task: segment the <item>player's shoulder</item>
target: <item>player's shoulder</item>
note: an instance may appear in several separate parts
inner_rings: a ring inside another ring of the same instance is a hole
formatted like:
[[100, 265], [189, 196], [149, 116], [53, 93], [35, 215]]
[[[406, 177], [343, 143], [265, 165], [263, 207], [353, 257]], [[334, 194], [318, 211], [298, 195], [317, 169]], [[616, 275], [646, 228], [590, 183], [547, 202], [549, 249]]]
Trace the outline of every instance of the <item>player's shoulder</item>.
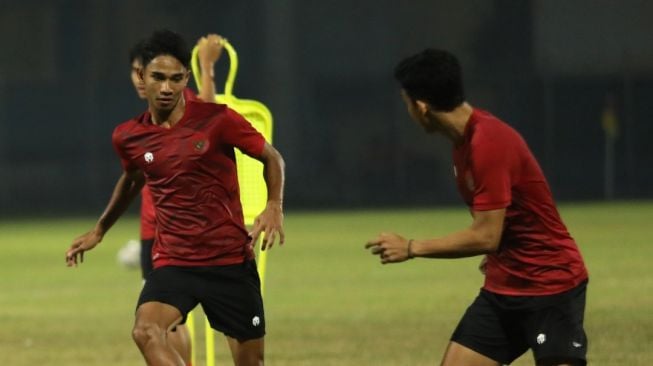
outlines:
[[495, 140], [498, 136], [502, 139], [507, 138], [510, 136], [518, 134], [514, 128], [513, 128], [504, 121], [487, 111], [480, 109], [474, 108], [471, 119], [473, 126], [474, 140], [480, 140], [490, 138]]
[[245, 119], [242, 115], [225, 104], [214, 103], [210, 103], [199, 101], [191, 101], [187, 103], [187, 107], [191, 109], [190, 115], [197, 118], [210, 119], [214, 121], [233, 120]]
[[143, 123], [147, 120], [149, 120], [149, 112], [144, 112], [139, 115], [131, 118], [117, 125], [114, 129], [113, 133], [113, 137], [114, 141], [118, 141], [123, 140], [127, 136], [132, 135], [137, 130], [142, 127]]
[[198, 99], [196, 100], [191, 100], [186, 102], [186, 107], [189, 111], [192, 116], [199, 117], [214, 117], [224, 115], [228, 109], [227, 105], [221, 104], [204, 102]]

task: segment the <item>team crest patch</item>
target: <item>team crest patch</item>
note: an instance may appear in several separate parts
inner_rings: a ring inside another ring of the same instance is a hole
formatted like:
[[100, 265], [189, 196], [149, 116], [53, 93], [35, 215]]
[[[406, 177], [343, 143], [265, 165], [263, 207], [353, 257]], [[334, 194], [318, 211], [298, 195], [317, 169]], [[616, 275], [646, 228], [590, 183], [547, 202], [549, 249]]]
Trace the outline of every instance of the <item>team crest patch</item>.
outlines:
[[154, 155], [150, 152], [146, 152], [144, 155], [144, 159], [147, 164], [152, 163], [154, 159]]
[[191, 144], [193, 148], [196, 152], [203, 153], [208, 149], [209, 143], [206, 139], [201, 139], [203, 140], [196, 140], [191, 142]]

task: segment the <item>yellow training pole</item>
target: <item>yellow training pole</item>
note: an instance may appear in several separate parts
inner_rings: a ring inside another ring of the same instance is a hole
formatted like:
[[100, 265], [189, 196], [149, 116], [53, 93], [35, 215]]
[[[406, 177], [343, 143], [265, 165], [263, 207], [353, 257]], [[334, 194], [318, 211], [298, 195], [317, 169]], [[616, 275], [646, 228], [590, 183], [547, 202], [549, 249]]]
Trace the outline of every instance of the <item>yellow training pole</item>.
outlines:
[[191, 348], [191, 359], [192, 365], [197, 365], [196, 360], [197, 359], [195, 343], [195, 324], [193, 312], [192, 311], [188, 313], [186, 323], [190, 336]]

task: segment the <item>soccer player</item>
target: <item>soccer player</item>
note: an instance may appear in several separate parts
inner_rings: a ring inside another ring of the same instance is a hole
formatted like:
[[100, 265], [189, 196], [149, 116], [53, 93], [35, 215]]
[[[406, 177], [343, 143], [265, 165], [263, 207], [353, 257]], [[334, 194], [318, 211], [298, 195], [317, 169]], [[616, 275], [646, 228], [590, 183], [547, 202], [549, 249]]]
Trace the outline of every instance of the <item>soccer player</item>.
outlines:
[[537, 365], [586, 365], [587, 342], [583, 322], [588, 275], [578, 248], [561, 219], [542, 171], [523, 138], [511, 127], [488, 112], [471, 106], [465, 99], [459, 62], [453, 54], [440, 50], [428, 49], [400, 62], [395, 70], [395, 76], [402, 88], [401, 93], [409, 114], [428, 133], [441, 133], [453, 143], [454, 171], [458, 190], [471, 211], [472, 221], [469, 227], [439, 238], [410, 239], [393, 233], [383, 233], [366, 244], [383, 264], [402, 262], [416, 257], [433, 258], [457, 258], [484, 255], [485, 282], [479, 294], [464, 314], [453, 334], [442, 361], [443, 366], [495, 366], [510, 363], [531, 348]]
[[[219, 35], [210, 34], [199, 39], [197, 43], [198, 49], [198, 56], [203, 82], [199, 94], [199, 99], [206, 102], [214, 103], [215, 87], [213, 79], [214, 67], [222, 52], [223, 40]], [[152, 248], [154, 241], [156, 226], [154, 204], [148, 187], [144, 186], [141, 192], [141, 223], [140, 228], [141, 244], [140, 260], [143, 280], [153, 270], [152, 260]], [[180, 324], [168, 333], [168, 341], [171, 345], [180, 355], [187, 365], [191, 365], [192, 351], [189, 330], [184, 324]], [[140, 76], [142, 71], [142, 41], [133, 46], [129, 53], [129, 59], [131, 67], [131, 80], [140, 99], [146, 99], [143, 81]], [[199, 100], [194, 94], [188, 87], [184, 91], [185, 100]]]
[[[258, 275], [254, 261], [253, 244], [263, 234], [262, 250], [272, 248], [277, 241], [284, 243], [282, 199], [284, 180], [284, 163], [280, 154], [241, 116], [224, 105], [186, 101], [183, 94], [189, 78], [190, 53], [181, 37], [168, 30], [153, 33], [143, 44], [141, 76], [149, 109], [138, 117], [123, 123], [114, 130], [113, 142], [124, 169], [106, 209], [92, 229], [75, 239], [66, 253], [67, 266], [75, 266], [82, 261], [85, 252], [94, 248], [141, 190], [144, 183], [150, 188], [155, 205], [157, 221], [156, 238], [152, 252], [154, 270], [149, 275], [138, 301], [133, 337], [148, 365], [184, 365], [183, 359], [167, 343], [167, 331], [185, 321], [187, 313], [200, 303], [212, 327], [227, 336], [235, 365], [263, 365], [265, 320]], [[245, 229], [236, 173], [234, 147], [263, 162], [269, 201], [249, 232]]]

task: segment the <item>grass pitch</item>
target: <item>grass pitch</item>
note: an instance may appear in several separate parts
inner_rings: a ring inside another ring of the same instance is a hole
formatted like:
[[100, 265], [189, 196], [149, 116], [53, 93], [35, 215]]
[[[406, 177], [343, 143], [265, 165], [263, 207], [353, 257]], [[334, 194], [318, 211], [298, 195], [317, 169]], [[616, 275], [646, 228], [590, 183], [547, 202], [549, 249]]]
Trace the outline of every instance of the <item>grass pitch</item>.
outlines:
[[[428, 365], [438, 364], [450, 335], [460, 316], [477, 293], [483, 279], [476, 268], [480, 258], [457, 260], [416, 260], [400, 264], [382, 266], [362, 245], [381, 231], [393, 231], [412, 237], [438, 236], [466, 226], [471, 221], [463, 206], [455, 208], [426, 210], [362, 211], [317, 213], [292, 211], [286, 215], [287, 244], [283, 248], [276, 247], [269, 253], [266, 293], [266, 311], [268, 330], [266, 341], [266, 364], [273, 365]], [[75, 269], [65, 268], [64, 253], [72, 238], [91, 227], [94, 219], [51, 219], [4, 221], [0, 223], [1, 272], [0, 291], [0, 364], [16, 366], [31, 365], [144, 365], [141, 357], [130, 336], [134, 307], [141, 285], [139, 272], [120, 268], [116, 263], [116, 252], [127, 240], [138, 236], [138, 219], [130, 217], [121, 220], [94, 251], [87, 253], [85, 264]], [[561, 206], [561, 212], [572, 234], [578, 241], [590, 272], [586, 325], [590, 344], [589, 359], [591, 365], [653, 365], [653, 277], [649, 272], [653, 249], [651, 238], [652, 202], [601, 204], [568, 204]], [[223, 337], [217, 336], [218, 365], [232, 364]], [[514, 365], [533, 365], [532, 356], [528, 352]]]

